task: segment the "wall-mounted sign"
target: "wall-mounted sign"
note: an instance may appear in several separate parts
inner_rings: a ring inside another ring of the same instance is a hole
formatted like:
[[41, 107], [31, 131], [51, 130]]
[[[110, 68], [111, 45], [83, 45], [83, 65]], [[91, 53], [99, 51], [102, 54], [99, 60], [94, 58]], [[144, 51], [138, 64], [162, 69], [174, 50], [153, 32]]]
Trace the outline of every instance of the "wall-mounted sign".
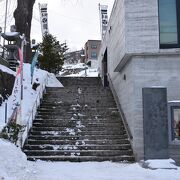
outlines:
[[40, 17], [41, 25], [42, 35], [44, 36], [49, 33], [48, 26], [48, 17], [47, 8], [47, 4], [40, 4], [39, 2]]

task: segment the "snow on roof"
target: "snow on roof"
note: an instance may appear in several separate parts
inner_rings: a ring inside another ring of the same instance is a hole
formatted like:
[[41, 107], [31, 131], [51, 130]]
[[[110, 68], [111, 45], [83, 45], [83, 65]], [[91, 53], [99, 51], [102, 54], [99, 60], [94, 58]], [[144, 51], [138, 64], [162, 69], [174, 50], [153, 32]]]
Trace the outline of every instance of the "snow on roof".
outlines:
[[0, 65], [0, 70], [9, 74], [11, 74], [15, 76], [17, 74], [15, 73], [17, 72], [13, 71], [7, 67], [2, 65]]

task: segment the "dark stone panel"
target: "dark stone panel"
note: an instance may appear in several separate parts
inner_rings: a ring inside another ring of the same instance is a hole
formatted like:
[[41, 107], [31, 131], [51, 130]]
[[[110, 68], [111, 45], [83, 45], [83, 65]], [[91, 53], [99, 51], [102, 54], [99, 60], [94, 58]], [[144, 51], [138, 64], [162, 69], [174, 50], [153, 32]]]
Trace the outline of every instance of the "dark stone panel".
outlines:
[[[0, 96], [1, 94], [0, 99], [0, 106], [2, 102], [2, 101], [8, 98], [8, 95], [9, 97], [12, 93], [13, 88], [14, 84], [15, 78], [13, 75], [6, 73], [0, 70]], [[2, 99], [1, 97], [2, 95]]]
[[159, 159], [168, 158], [168, 128], [167, 107], [167, 92], [166, 88], [143, 88], [142, 92], [143, 100], [143, 111], [144, 141], [144, 155], [145, 159]]

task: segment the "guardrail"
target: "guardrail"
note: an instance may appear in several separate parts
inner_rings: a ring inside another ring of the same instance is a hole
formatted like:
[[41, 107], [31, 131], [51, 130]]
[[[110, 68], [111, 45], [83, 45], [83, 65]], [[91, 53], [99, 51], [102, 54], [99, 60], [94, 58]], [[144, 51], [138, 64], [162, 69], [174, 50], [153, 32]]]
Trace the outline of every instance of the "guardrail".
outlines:
[[124, 114], [120, 103], [118, 97], [114, 88], [113, 85], [111, 78], [109, 74], [107, 74], [109, 82], [110, 87], [115, 100], [117, 106], [122, 120], [128, 135], [128, 137], [130, 141], [131, 145], [132, 143], [133, 137], [128, 124], [126, 118]]
[[35, 101], [30, 114], [27, 120], [27, 125], [26, 123], [25, 128], [24, 130], [20, 136], [19, 139], [20, 139], [20, 143], [21, 147], [23, 147], [26, 139], [28, 135], [29, 131], [33, 124], [33, 121], [36, 115], [37, 111], [38, 108], [41, 102], [42, 97], [46, 90], [46, 86], [48, 79], [48, 75], [42, 84], [41, 84], [39, 88], [40, 88]]

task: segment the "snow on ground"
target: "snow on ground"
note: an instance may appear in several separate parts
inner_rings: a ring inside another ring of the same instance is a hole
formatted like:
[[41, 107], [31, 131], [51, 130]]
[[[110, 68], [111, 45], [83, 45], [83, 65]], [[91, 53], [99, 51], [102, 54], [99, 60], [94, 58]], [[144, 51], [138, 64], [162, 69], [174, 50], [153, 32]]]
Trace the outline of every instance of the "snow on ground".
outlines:
[[[18, 148], [13, 144], [7, 141], [0, 139], [0, 180], [61, 180], [120, 180], [179, 180], [180, 174], [180, 167], [175, 167], [178, 169], [157, 169], [155, 170], [142, 168], [138, 163], [129, 164], [125, 163], [99, 162], [85, 162], [81, 163], [61, 162], [49, 162], [39, 161], [39, 160], [35, 162], [27, 161], [24, 153]], [[158, 164], [158, 168], [164, 168], [164, 161], [160, 160], [153, 160], [154, 165]], [[172, 160], [165, 160], [166, 167], [170, 165]]]
[[67, 64], [63, 65], [62, 70], [62, 72], [61, 70], [59, 74], [60, 76], [71, 77], [98, 77], [98, 73], [99, 74], [97, 69], [93, 69], [87, 66], [86, 64], [82, 63], [78, 63], [76, 64]]

